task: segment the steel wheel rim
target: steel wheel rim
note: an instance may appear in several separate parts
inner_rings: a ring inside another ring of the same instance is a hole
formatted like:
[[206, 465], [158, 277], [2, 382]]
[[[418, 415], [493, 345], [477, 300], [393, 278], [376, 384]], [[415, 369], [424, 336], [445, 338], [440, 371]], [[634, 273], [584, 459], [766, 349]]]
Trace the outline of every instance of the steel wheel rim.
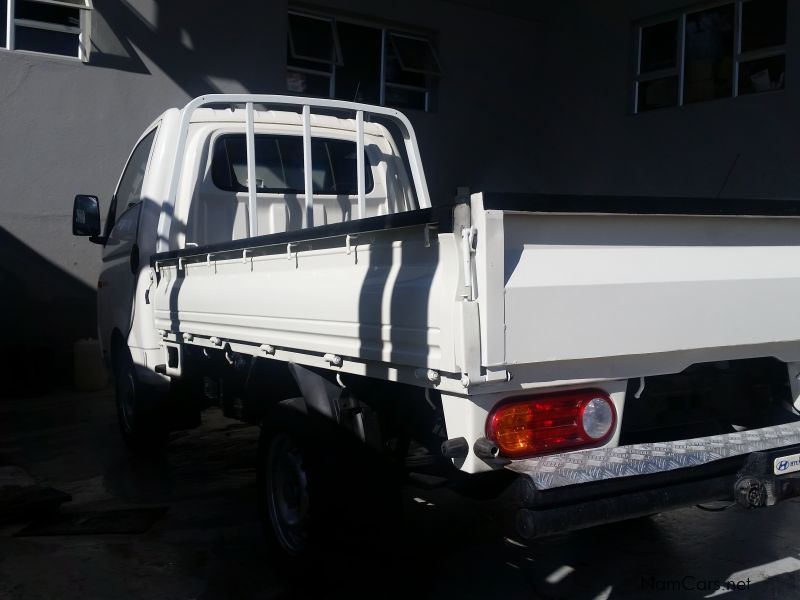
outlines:
[[299, 555], [307, 545], [308, 535], [307, 531], [309, 507], [308, 482], [301, 450], [292, 438], [285, 434], [277, 434], [271, 441], [266, 476], [268, 509], [278, 542], [285, 551], [291, 555]]

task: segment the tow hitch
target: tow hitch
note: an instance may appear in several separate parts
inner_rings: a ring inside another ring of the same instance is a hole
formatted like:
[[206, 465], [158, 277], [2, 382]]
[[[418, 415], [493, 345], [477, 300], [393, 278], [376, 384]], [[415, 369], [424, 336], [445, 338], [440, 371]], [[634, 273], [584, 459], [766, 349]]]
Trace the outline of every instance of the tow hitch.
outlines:
[[734, 498], [739, 505], [748, 508], [759, 508], [772, 506], [781, 501], [793, 497], [800, 496], [800, 455], [797, 447], [778, 450], [756, 452], [749, 455], [744, 466], [737, 476], [737, 480], [734, 489]]

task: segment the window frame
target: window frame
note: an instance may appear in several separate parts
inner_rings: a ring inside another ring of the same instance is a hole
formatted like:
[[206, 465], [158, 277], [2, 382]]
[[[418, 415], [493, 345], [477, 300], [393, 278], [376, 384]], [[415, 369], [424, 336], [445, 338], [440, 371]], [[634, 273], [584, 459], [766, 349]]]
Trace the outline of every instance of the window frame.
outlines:
[[[436, 52], [430, 39], [426, 37], [415, 35], [394, 30], [386, 30], [390, 41], [393, 46], [395, 54], [400, 65], [403, 70], [413, 73], [432, 76], [441, 76], [441, 66]], [[404, 64], [403, 55], [399, 50], [394, 38], [402, 38], [416, 41], [423, 42], [429, 47], [436, 66], [435, 70], [425, 70], [415, 69]]]
[[[15, 14], [15, 5], [18, 0], [7, 0], [6, 13], [4, 23], [6, 34], [5, 46], [0, 48], [5, 50], [65, 59], [75, 59], [85, 62], [89, 61], [91, 50], [91, 19], [94, 8], [92, 0], [80, 0], [80, 3], [57, 0], [26, 0], [41, 4], [73, 9], [79, 11], [80, 23], [78, 27], [25, 19], [16, 19]], [[15, 40], [17, 27], [73, 34], [78, 35], [78, 50], [76, 55], [69, 55], [36, 51], [16, 48]]]
[[[742, 52], [743, 8], [746, 2], [759, 0], [719, 0], [714, 2], [708, 2], [635, 22], [635, 52], [632, 109], [633, 115], [652, 110], [640, 110], [639, 105], [640, 88], [642, 83], [673, 77], [678, 79], [676, 104], [665, 108], [675, 108], [685, 106], [684, 97], [686, 45], [686, 28], [687, 16], [723, 6], [734, 5], [734, 38], [732, 50], [732, 91], [731, 96], [702, 101], [698, 103], [740, 97], [739, 73], [741, 64], [757, 60], [787, 55], [787, 39], [780, 45]], [[641, 73], [643, 29], [669, 22], [677, 19], [676, 54], [676, 63], [675, 67], [645, 73]], [[788, 0], [787, 0], [786, 37], [788, 37]], [[771, 91], [783, 91], [785, 87], [780, 89]]]
[[[381, 47], [379, 83], [379, 104], [386, 107], [386, 88], [391, 88], [408, 90], [425, 94], [423, 112], [431, 112], [434, 87], [433, 81], [441, 77], [441, 64], [434, 40], [434, 36], [426, 33], [364, 19], [341, 17], [334, 14], [325, 14], [299, 8], [290, 8], [287, 12], [287, 49], [286, 74], [296, 72], [316, 76], [329, 77], [328, 98], [335, 98], [336, 82], [336, 68], [344, 65], [338, 34], [337, 22], [341, 22], [353, 24], [378, 30], [381, 34]], [[335, 59], [328, 63], [316, 59], [312, 61], [329, 67], [328, 71], [289, 64], [292, 59], [309, 61], [309, 59], [297, 56], [292, 48], [291, 31], [288, 15], [329, 21], [333, 30], [334, 50]], [[386, 76], [389, 45], [392, 43], [391, 39], [393, 35], [425, 42], [429, 45], [438, 69], [437, 73], [420, 73], [419, 71], [406, 69], [398, 57], [398, 62], [403, 70], [412, 73], [425, 75], [426, 87], [415, 86], [387, 81]], [[412, 108], [404, 110], [421, 110]]]
[[[117, 215], [118, 196], [121, 185], [131, 165], [133, 159], [141, 145], [146, 142], [151, 135], [150, 147], [145, 164], [144, 173], [142, 183], [146, 180], [147, 173], [149, 169], [158, 139], [158, 133], [160, 130], [161, 121], [160, 120], [152, 126], [139, 138], [128, 156], [113, 193], [103, 230], [103, 234], [107, 242], [110, 238], [117, 223], [124, 214], [133, 209], [142, 205], [142, 197], [138, 202], [128, 205]], [[138, 235], [138, 224], [137, 226], [137, 237]]]
[[296, 51], [294, 41], [291, 24], [287, 28], [287, 33], [291, 57], [298, 60], [323, 64], [329, 64], [342, 65], [342, 54], [335, 20], [331, 17], [329, 17], [289, 11], [289, 15], [291, 15], [327, 22], [331, 29], [331, 39], [333, 44], [332, 55], [329, 60], [324, 60], [314, 57], [303, 56]]

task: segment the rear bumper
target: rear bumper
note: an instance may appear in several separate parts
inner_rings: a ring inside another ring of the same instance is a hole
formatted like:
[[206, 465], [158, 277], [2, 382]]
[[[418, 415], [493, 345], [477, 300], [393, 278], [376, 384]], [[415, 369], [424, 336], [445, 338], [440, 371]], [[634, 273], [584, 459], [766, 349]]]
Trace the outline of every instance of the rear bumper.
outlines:
[[728, 500], [749, 508], [771, 506], [784, 499], [800, 495], [800, 471], [776, 476], [775, 461], [800, 452], [800, 422], [744, 432], [682, 441], [593, 450], [519, 461], [506, 466], [519, 475], [512, 489], [516, 529], [521, 538], [530, 539], [627, 519], [716, 500]]
[[508, 464], [506, 468], [528, 478], [538, 491], [567, 486], [659, 473], [699, 466], [760, 451], [800, 444], [800, 421], [741, 432], [668, 442], [647, 443], [616, 447], [607, 447], [521, 460]]

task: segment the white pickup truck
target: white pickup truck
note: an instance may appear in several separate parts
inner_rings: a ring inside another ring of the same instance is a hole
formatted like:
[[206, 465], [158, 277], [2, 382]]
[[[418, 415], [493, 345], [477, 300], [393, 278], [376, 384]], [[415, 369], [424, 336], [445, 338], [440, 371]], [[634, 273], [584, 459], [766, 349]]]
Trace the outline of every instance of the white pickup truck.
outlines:
[[431, 203], [413, 128], [399, 111], [347, 102], [282, 96], [208, 95], [160, 115], [137, 142], [114, 194], [102, 234], [97, 197], [76, 197], [72, 231], [103, 245], [103, 267], [98, 284], [99, 328], [104, 355], [114, 369], [121, 430], [131, 450], [151, 453], [163, 447], [170, 429], [192, 427], [203, 407], [220, 404], [227, 415], [262, 425], [259, 472], [262, 508], [277, 545], [288, 555], [303, 556], [320, 524], [341, 517], [341, 504], [358, 511], [368, 503], [354, 500], [351, 487], [386, 492], [409, 471], [470, 491], [478, 486], [502, 497], [521, 537], [530, 538], [723, 498], [757, 508], [800, 494], [800, 263], [800, 204], [795, 201], [587, 197], [480, 193]]

